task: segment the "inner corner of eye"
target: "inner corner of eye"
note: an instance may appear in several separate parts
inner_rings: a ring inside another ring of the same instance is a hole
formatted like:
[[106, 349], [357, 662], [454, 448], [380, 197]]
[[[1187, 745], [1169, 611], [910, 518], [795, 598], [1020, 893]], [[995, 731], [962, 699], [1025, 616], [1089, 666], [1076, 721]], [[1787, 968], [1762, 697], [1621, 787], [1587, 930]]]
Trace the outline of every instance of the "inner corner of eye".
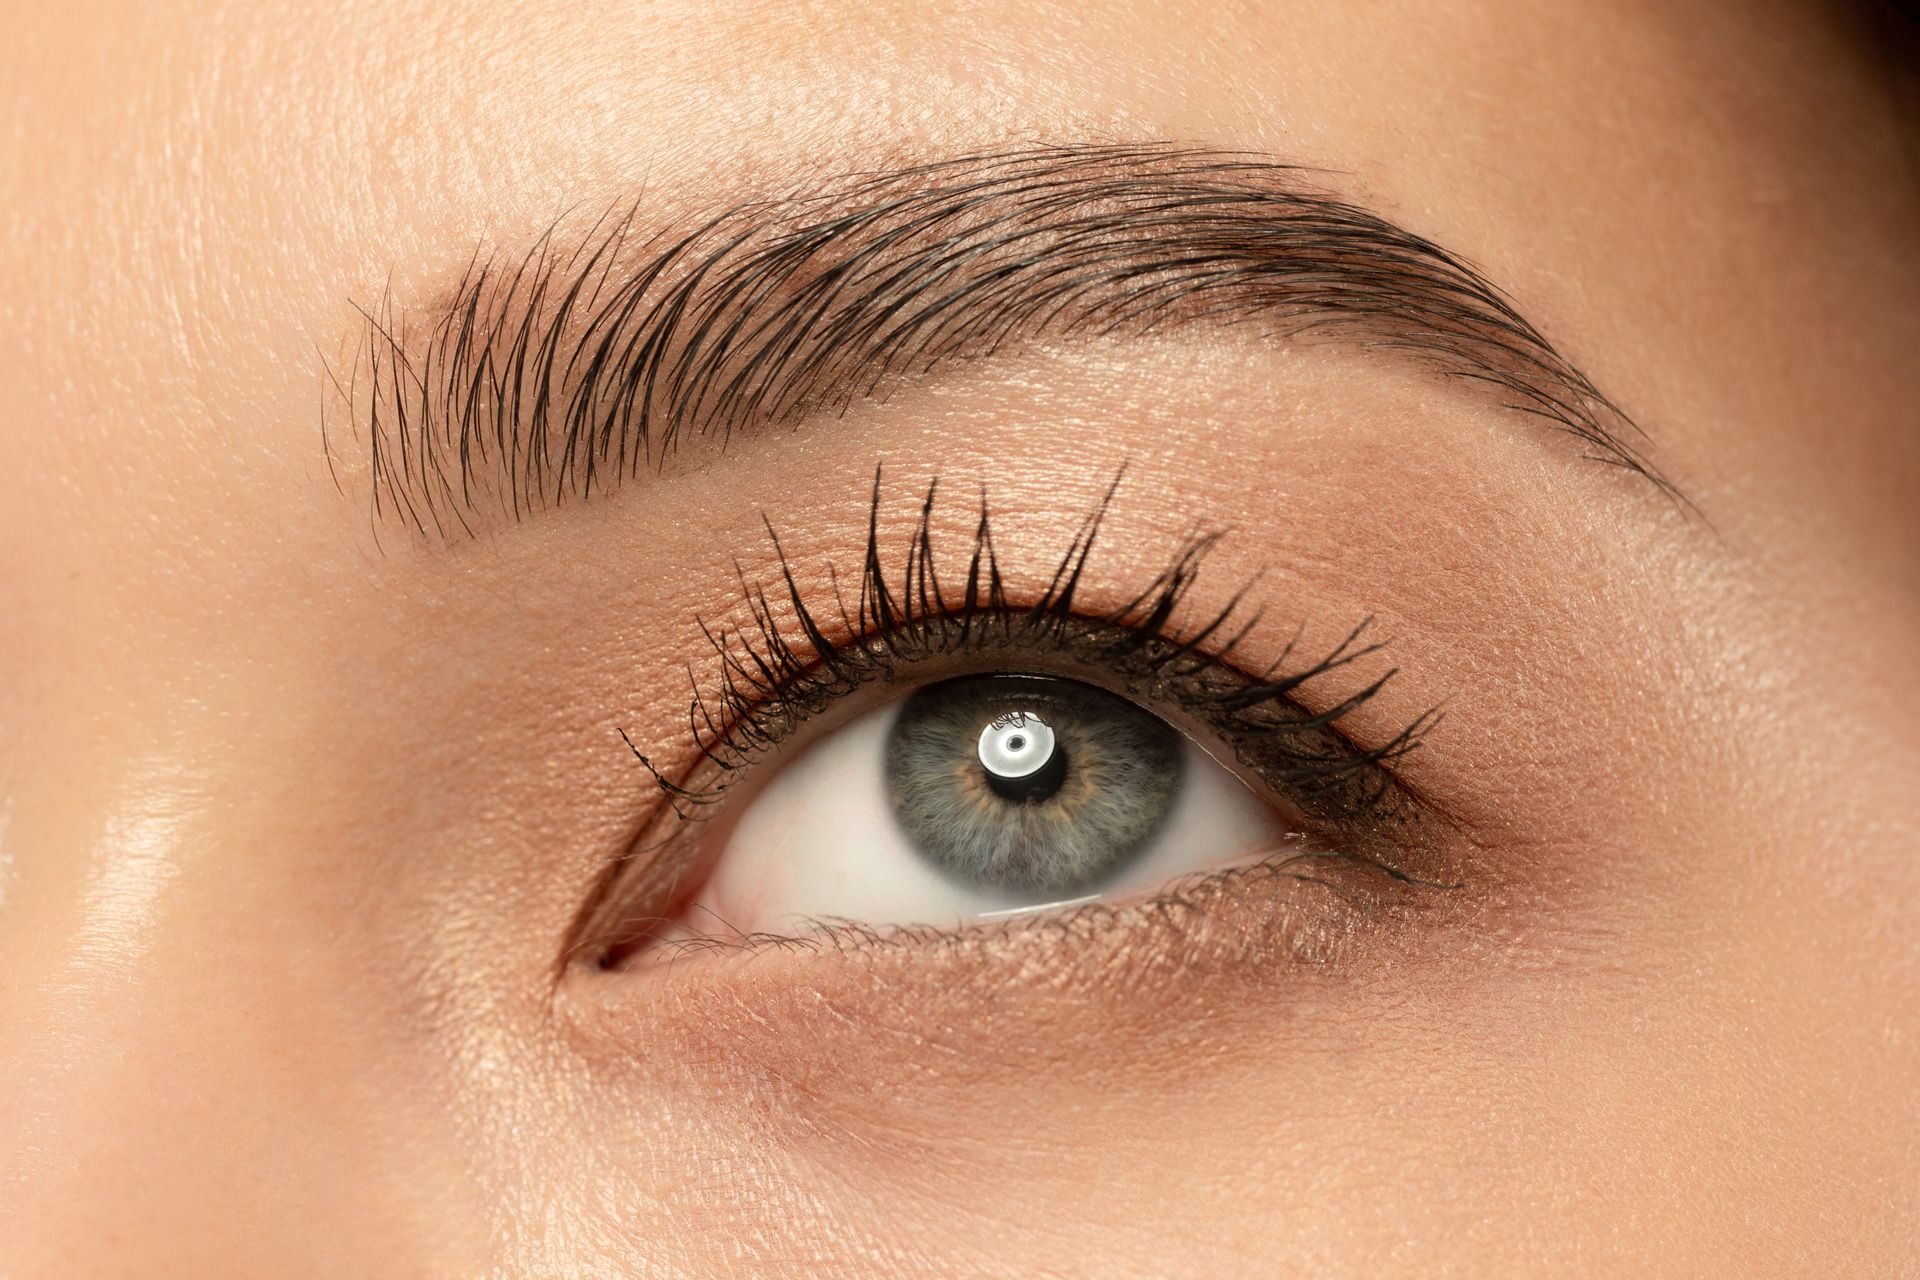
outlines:
[[698, 888], [677, 914], [676, 936], [727, 937], [794, 936], [823, 919], [885, 925], [951, 926], [1103, 898], [1144, 894], [1190, 875], [1273, 853], [1293, 831], [1269, 803], [1187, 734], [1139, 703], [1092, 684], [1053, 675], [997, 672], [939, 679], [820, 735], [788, 757], [760, 765], [772, 771], [729, 817]]

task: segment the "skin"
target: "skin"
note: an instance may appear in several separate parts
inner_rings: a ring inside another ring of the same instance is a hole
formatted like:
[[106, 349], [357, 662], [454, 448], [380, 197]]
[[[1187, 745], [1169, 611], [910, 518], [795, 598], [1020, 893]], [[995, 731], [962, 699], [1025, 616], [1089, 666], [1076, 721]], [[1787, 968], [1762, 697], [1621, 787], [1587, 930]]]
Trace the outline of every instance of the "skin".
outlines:
[[[1909, 801], [1920, 769], [1920, 533], [1911, 496], [1920, 477], [1920, 197], [1907, 133], [1865, 40], [1823, 9], [1620, 2], [1580, 4], [1018, 5], [576, 6], [532, 17], [494, 6], [26, 8], [7, 19], [0, 442], [0, 1274], [1899, 1275], [1920, 1266], [1920, 832]], [[765, 573], [764, 509], [809, 582], [859, 554], [875, 461], [904, 476], [887, 519], [906, 523], [924, 478], [992, 492], [1016, 578], [1031, 587], [1119, 462], [1131, 460], [1091, 598], [1126, 599], [1196, 519], [1229, 530], [1199, 598], [1216, 603], [1260, 569], [1271, 611], [1254, 648], [1378, 619], [1401, 673], [1352, 727], [1377, 737], [1445, 703], [1404, 781], [1439, 814], [1412, 852], [1464, 886], [1333, 915], [1325, 897], [1246, 894], [1216, 928], [1175, 935], [1122, 921], [1104, 932], [864, 954], [714, 955], [665, 970], [555, 972], [582, 905], [658, 804], [614, 730], [665, 745], [683, 724], [696, 618], [737, 609], [732, 557]], [[353, 300], [431, 298], [483, 242], [520, 250], [564, 208], [605, 206], [643, 181], [691, 212], [823, 171], [1030, 139], [1174, 138], [1264, 151], [1335, 171], [1337, 188], [1469, 257], [1651, 434], [1649, 450], [1698, 515], [1475, 397], [1368, 353], [1199, 333], [1085, 350], [1034, 349], [450, 548], [374, 527], [350, 423], [331, 480], [319, 437], [325, 362], [354, 340]]]

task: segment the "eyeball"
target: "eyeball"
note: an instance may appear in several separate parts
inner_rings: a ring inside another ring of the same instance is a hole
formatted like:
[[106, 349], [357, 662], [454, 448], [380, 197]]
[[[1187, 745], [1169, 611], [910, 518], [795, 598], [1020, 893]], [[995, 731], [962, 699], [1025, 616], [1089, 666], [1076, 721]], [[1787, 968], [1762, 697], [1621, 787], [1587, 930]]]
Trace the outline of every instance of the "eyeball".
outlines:
[[1275, 809], [1183, 733], [1138, 703], [1092, 684], [1048, 675], [994, 673], [935, 682], [824, 735], [784, 762], [769, 762], [777, 772], [722, 829], [722, 847], [710, 852], [707, 875], [683, 913], [678, 936], [791, 932], [811, 921], [947, 925], [1150, 890], [1180, 876], [1273, 852], [1292, 834]]

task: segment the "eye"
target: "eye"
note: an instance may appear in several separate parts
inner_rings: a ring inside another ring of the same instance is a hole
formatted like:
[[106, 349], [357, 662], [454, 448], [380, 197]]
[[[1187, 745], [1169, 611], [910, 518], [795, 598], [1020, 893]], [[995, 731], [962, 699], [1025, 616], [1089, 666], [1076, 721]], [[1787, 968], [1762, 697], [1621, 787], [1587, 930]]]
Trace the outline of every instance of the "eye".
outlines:
[[[1316, 661], [1298, 662], [1290, 640], [1265, 655], [1247, 652], [1261, 611], [1244, 607], [1245, 588], [1195, 619], [1188, 603], [1213, 535], [1180, 543], [1166, 567], [1144, 582], [1108, 586], [1109, 610], [1086, 610], [1090, 554], [1114, 490], [1096, 505], [1032, 598], [1016, 601], [996, 557], [983, 497], [969, 549], [954, 568], [936, 569], [930, 487], [896, 581], [882, 567], [877, 474], [853, 604], [832, 561], [802, 582], [769, 525], [780, 596], [740, 575], [746, 625], [698, 628], [712, 649], [718, 675], [696, 677], [679, 767], [664, 771], [623, 728], [626, 744], [655, 785], [655, 815], [631, 849], [610, 867], [568, 950], [611, 970], [673, 943], [781, 944], [823, 935], [896, 938], [1090, 902], [1163, 900], [1203, 872], [1233, 870], [1310, 863], [1307, 880], [1340, 863], [1415, 883], [1393, 863], [1417, 819], [1389, 770], [1438, 718], [1429, 711], [1370, 747], [1346, 739], [1339, 722], [1378, 693], [1392, 676], [1347, 670], [1378, 653], [1363, 619]], [[911, 690], [861, 714], [848, 712], [886, 689]], [[942, 579], [966, 584], [949, 596]]]
[[855, 920], [865, 924], [948, 925], [1100, 897], [1149, 891], [1182, 875], [1273, 852], [1292, 833], [1239, 777], [1161, 717], [1120, 695], [1081, 681], [1036, 674], [983, 674], [938, 681], [830, 731], [787, 760], [716, 838], [710, 874], [669, 935], [791, 933], [813, 919]]

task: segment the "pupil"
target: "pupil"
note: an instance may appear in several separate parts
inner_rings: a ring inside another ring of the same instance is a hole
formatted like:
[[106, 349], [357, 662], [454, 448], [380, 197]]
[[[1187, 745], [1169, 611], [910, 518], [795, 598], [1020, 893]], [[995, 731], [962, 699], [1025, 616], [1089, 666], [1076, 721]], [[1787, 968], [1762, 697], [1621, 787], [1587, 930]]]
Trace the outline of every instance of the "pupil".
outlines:
[[976, 754], [989, 788], [1000, 798], [1015, 803], [1033, 803], [1046, 799], [1056, 793], [1066, 777], [1066, 756], [1047, 721], [1034, 712], [1022, 710], [996, 716], [978, 733]]
[[[996, 762], [1004, 765], [1009, 762], [982, 760], [983, 770], [989, 788], [999, 797], [1014, 804], [1036, 804], [1048, 799], [1058, 792], [1067, 777], [1067, 752], [1055, 741], [1044, 759], [1035, 764], [1031, 758], [1017, 761], [1018, 772], [1001, 772], [994, 767]], [[1025, 736], [1015, 735], [1004, 742], [1006, 754], [1022, 753], [1027, 745]]]

